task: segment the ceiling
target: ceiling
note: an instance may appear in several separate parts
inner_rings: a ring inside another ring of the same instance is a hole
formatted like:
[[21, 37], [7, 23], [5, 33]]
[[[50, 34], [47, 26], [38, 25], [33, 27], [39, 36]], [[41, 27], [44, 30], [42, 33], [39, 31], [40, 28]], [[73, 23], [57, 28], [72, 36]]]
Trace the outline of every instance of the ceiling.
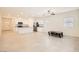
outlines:
[[10, 16], [15, 17], [19, 16], [26, 17], [37, 17], [47, 15], [47, 11], [50, 9], [52, 9], [55, 14], [66, 12], [73, 10], [79, 9], [78, 7], [0, 7], [0, 14], [3, 16]]

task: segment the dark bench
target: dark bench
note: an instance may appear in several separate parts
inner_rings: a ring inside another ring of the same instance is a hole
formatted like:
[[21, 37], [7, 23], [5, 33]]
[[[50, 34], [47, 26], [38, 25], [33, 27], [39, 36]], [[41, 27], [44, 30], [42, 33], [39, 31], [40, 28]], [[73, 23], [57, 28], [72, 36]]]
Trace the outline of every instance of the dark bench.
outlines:
[[61, 38], [63, 37], [63, 32], [51, 31], [49, 31], [48, 34], [49, 36], [53, 36]]

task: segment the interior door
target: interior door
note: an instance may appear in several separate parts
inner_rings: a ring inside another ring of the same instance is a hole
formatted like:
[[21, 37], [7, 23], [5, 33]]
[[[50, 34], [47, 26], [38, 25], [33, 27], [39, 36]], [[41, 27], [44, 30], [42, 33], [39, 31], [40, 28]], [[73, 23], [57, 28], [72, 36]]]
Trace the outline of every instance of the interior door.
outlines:
[[12, 23], [11, 25], [12, 21], [11, 18], [3, 18], [2, 21], [2, 30], [5, 31], [11, 31], [13, 29], [11, 28], [12, 26], [11, 27]]

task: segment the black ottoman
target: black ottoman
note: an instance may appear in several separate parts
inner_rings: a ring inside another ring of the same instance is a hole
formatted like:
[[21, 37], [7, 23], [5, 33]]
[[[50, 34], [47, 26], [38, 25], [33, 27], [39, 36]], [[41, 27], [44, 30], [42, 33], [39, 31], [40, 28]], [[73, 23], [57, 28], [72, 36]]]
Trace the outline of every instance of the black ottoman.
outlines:
[[53, 31], [49, 31], [48, 34], [49, 36], [53, 36], [61, 38], [63, 37], [63, 32]]

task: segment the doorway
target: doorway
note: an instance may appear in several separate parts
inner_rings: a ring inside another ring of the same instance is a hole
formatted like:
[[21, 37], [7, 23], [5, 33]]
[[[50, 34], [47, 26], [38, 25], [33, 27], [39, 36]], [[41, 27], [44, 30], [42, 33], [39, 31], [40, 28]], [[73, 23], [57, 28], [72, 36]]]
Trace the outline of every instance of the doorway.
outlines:
[[2, 31], [11, 31], [12, 29], [12, 19], [10, 18], [2, 18]]

